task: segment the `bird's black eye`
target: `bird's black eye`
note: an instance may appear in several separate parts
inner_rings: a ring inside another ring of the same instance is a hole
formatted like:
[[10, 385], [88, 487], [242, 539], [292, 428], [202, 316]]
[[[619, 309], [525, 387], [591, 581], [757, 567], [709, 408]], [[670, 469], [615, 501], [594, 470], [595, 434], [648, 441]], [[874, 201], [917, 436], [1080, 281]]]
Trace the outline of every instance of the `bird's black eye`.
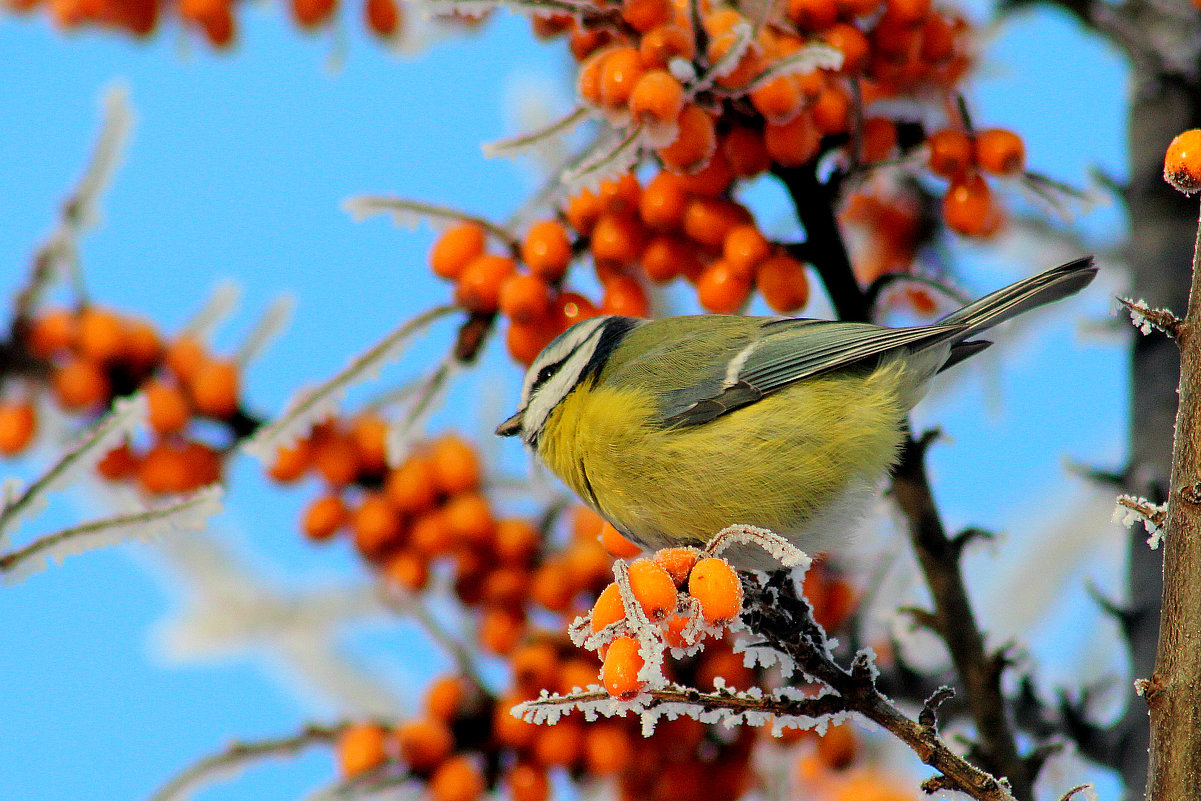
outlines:
[[561, 361], [542, 367], [531, 386], [531, 394], [552, 377], [557, 371], [561, 365]]

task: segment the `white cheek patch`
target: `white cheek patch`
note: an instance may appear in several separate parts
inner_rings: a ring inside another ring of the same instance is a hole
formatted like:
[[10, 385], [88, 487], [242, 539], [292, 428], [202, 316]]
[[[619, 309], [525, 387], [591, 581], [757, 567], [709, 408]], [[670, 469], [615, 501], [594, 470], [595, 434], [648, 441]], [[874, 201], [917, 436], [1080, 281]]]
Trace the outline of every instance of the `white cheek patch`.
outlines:
[[[528, 443], [540, 432], [550, 413], [574, 388], [599, 345], [607, 318], [595, 318], [579, 325], [568, 332], [570, 336], [555, 345], [553, 351], [544, 352], [530, 369], [526, 377], [526, 387], [523, 391], [524, 412], [522, 422], [523, 437]], [[540, 371], [547, 366], [555, 364], [566, 358], [550, 377], [534, 391], [532, 387]]]

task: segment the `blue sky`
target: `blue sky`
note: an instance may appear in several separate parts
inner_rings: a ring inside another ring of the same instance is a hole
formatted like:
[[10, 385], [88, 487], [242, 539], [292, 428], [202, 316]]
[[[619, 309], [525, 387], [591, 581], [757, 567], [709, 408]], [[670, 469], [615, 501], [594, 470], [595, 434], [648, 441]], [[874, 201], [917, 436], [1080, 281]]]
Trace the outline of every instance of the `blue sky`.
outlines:
[[[233, 53], [214, 54], [169, 26], [150, 43], [94, 34], [62, 36], [42, 20], [0, 16], [0, 264], [0, 291], [10, 297], [86, 158], [98, 126], [100, 93], [115, 80], [127, 85], [138, 119], [127, 157], [103, 203], [104, 221], [83, 243], [85, 281], [96, 300], [150, 316], [167, 332], [176, 330], [224, 278], [242, 286], [242, 305], [217, 338], [218, 348], [234, 348], [261, 310], [282, 292], [298, 298], [293, 323], [251, 371], [246, 392], [255, 410], [278, 410], [297, 386], [326, 376], [401, 321], [449, 295], [428, 277], [423, 263], [432, 232], [399, 230], [381, 218], [355, 224], [338, 206], [348, 196], [365, 193], [397, 194], [455, 206], [502, 220], [531, 185], [530, 174], [517, 164], [483, 159], [479, 143], [515, 133], [505, 104], [531, 76], [560, 75], [567, 61], [558, 48], [535, 45], [523, 21], [501, 14], [480, 32], [438, 42], [422, 55], [397, 58], [361, 34], [356, 8], [346, 10], [346, 54], [339, 68], [329, 69], [336, 38], [298, 34], [275, 5], [254, 5], [240, 11], [241, 35]], [[293, 685], [262, 650], [246, 649], [218, 662], [172, 664], [160, 658], [151, 632], [179, 600], [154, 558], [128, 546], [78, 557], [0, 592], [0, 756], [7, 798], [142, 799], [176, 770], [233, 738], [275, 736], [335, 710]], [[933, 469], [950, 522], [1021, 526], [1023, 502], [1063, 476], [1058, 454], [1112, 466], [1120, 459], [1126, 401], [1119, 350], [1112, 339], [1088, 340], [1068, 321], [1044, 314], [1040, 336], [993, 383], [974, 377], [920, 414], [949, 428], [956, 442], [935, 454]], [[1114, 55], [1085, 41], [1064, 18], [1030, 14], [1013, 20], [985, 44], [986, 61], [972, 96], [978, 124], [1012, 126], [1025, 136], [1033, 168], [1079, 184], [1093, 165], [1121, 175], [1123, 73]], [[315, 550], [301, 542], [294, 521], [313, 486], [275, 495], [250, 461], [234, 468], [229, 510], [218, 526], [229, 547], [253, 564], [265, 563], [275, 585], [295, 590], [355, 581], [360, 568], [343, 547]], [[424, 675], [437, 664], [407, 627], [381, 626], [343, 635], [363, 662], [395, 680]], [[297, 798], [329, 776], [330, 760], [318, 753], [295, 762], [268, 765], [201, 798]], [[516, 375], [495, 352], [484, 369], [502, 383], [468, 378], [456, 398], [467, 399], [442, 417], [481, 437], [513, 399]], [[18, 537], [51, 530], [89, 513], [90, 495], [63, 495]], [[964, 280], [982, 291], [1050, 264], [1008, 264], [998, 274], [969, 269]], [[1116, 239], [1121, 217], [1110, 207], [1083, 220], [1089, 230]], [[1109, 311], [1104, 297], [1094, 297], [1076, 308], [1096, 318]], [[994, 413], [988, 395], [999, 385], [1004, 413]], [[968, 247], [968, 264], [986, 264]], [[27, 474], [38, 460], [11, 468]]]

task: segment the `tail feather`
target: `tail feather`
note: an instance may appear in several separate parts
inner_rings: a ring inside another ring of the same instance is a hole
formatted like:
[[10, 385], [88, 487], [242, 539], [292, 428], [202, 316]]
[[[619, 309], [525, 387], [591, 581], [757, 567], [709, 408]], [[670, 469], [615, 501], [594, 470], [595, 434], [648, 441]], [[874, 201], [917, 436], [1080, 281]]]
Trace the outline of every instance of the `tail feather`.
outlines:
[[939, 324], [959, 324], [969, 326], [964, 332], [956, 337], [960, 341], [1036, 307], [1065, 298], [1081, 290], [1093, 280], [1097, 272], [1092, 256], [1088, 256], [1066, 263], [993, 292], [943, 318]]

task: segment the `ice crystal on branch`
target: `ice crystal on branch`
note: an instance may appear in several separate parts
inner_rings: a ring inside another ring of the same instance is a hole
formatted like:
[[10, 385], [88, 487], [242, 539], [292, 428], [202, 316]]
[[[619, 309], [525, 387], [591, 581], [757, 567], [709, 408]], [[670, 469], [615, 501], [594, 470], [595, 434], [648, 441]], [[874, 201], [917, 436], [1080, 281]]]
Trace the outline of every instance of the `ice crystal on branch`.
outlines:
[[1163, 537], [1163, 526], [1166, 520], [1167, 510], [1167, 504], [1153, 504], [1148, 499], [1127, 495], [1120, 495], [1117, 499], [1113, 517], [1113, 521], [1130, 528], [1135, 522], [1141, 522], [1149, 535], [1147, 542], [1152, 551], [1157, 549]]

